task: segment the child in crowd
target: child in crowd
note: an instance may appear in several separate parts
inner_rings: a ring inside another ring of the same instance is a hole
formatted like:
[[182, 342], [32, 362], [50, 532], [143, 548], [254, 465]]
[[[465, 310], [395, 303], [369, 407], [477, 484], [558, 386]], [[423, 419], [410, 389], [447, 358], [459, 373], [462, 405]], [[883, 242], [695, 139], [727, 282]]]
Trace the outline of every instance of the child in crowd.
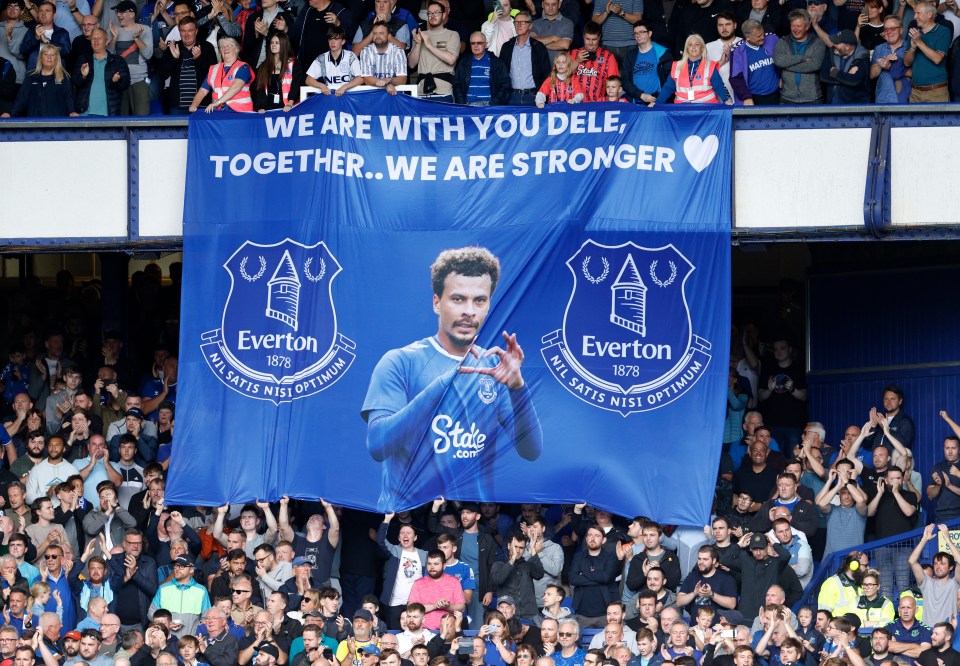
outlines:
[[629, 100], [625, 97], [621, 78], [618, 76], [614, 75], [608, 77], [605, 82], [606, 97], [606, 101], [611, 102], [622, 102], [629, 103]]
[[63, 614], [63, 606], [59, 591], [51, 591], [51, 587], [48, 583], [41, 581], [37, 581], [31, 586], [30, 591], [31, 596], [30, 603], [31, 613], [35, 618], [39, 618], [45, 611], [45, 607], [52, 595], [56, 602], [57, 609], [56, 611], [62, 622]]
[[697, 622], [691, 631], [695, 641], [697, 650], [703, 651], [706, 644], [709, 643], [710, 636], [708, 633], [713, 625], [717, 614], [714, 608], [710, 606], [700, 606], [697, 610], [695, 621]]
[[823, 647], [825, 639], [823, 635], [815, 629], [814, 612], [810, 607], [804, 606], [797, 613], [798, 626], [796, 632], [799, 639], [801, 642], [807, 654], [818, 655]]

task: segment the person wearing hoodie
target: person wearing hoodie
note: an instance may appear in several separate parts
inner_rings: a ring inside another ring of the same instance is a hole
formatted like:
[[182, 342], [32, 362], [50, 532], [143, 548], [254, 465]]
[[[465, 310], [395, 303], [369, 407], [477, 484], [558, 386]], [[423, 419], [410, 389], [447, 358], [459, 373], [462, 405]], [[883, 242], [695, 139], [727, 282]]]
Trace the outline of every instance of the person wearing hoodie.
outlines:
[[834, 46], [831, 52], [824, 58], [821, 73], [821, 81], [824, 87], [824, 102], [831, 104], [871, 104], [870, 77], [870, 54], [858, 41], [854, 31], [845, 28], [831, 38]]
[[570, 608], [561, 605], [565, 597], [565, 593], [562, 587], [558, 584], [548, 584], [543, 594], [543, 607], [539, 613], [533, 617], [532, 623], [539, 628], [542, 628], [544, 621], [548, 619], [558, 621], [562, 620], [572, 615]]

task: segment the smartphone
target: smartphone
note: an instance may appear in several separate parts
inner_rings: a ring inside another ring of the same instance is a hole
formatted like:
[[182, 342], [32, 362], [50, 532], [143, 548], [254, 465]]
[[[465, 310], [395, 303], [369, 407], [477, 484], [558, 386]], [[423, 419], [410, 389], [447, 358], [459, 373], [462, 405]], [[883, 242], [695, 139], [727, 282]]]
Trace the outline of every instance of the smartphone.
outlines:
[[333, 653], [332, 648], [326, 647], [322, 652], [322, 654], [323, 658], [329, 661], [333, 659]]
[[732, 639], [736, 638], [736, 630], [730, 629], [732, 630], [722, 630], [720, 633], [721, 638], [728, 638]]
[[459, 646], [457, 655], [461, 655], [468, 656], [473, 654], [474, 650], [473, 640], [471, 639], [468, 641], [462, 642]]

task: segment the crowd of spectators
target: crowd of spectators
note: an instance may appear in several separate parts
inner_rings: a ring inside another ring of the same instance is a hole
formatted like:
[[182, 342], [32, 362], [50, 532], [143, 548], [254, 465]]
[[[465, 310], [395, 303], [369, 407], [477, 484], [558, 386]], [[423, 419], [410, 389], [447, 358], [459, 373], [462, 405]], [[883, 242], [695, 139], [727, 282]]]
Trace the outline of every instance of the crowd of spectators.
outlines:
[[621, 101], [652, 105], [658, 102], [759, 105], [948, 102], [960, 95], [960, 15], [956, 0], [414, 0], [43, 0], [3, 0], [0, 10], [5, 29], [0, 34], [0, 115], [33, 117], [183, 114], [199, 110], [288, 111], [300, 101], [301, 87], [339, 96], [358, 86], [376, 87], [396, 95], [398, 86], [416, 83], [418, 97], [477, 106]]
[[[586, 504], [517, 506], [438, 500], [416, 510], [380, 515], [289, 497], [239, 506], [167, 506], [163, 497], [174, 444], [178, 366], [174, 341], [179, 319], [179, 265], [172, 266], [169, 288], [154, 265], [132, 277], [125, 332], [105, 329], [96, 284], [77, 290], [69, 273], [60, 272], [54, 292], [30, 284], [9, 301], [0, 384], [0, 595], [0, 665], [240, 666], [380, 666], [730, 666], [886, 666], [956, 666], [960, 657], [953, 647], [960, 586], [954, 576], [960, 553], [945, 525], [929, 523], [912, 554], [893, 545], [848, 553], [818, 591], [810, 589], [816, 562], [874, 539], [893, 538], [917, 527], [924, 494], [942, 521], [960, 517], [960, 427], [945, 410], [944, 458], [923, 474], [913, 466], [914, 427], [901, 390], [892, 384], [835, 446], [808, 412], [806, 380], [789, 333], [794, 304], [787, 291], [779, 304], [781, 331], [762, 334], [752, 325], [733, 332], [724, 436], [711, 525], [674, 528], [642, 516], [620, 517]], [[920, 562], [929, 543], [939, 536], [946, 548], [929, 562]]]

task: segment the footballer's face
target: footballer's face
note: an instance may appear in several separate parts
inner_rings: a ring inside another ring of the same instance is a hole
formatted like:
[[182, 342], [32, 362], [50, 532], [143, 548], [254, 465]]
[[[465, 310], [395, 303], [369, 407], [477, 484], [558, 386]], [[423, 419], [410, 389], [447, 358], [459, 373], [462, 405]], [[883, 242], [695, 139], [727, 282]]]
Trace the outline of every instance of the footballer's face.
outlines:
[[438, 337], [441, 345], [445, 350], [455, 355], [465, 355], [476, 338], [480, 327], [489, 311], [492, 288], [492, 281], [489, 274], [475, 277], [470, 277], [455, 273], [449, 273], [445, 279], [443, 292], [441, 296], [434, 295], [433, 302], [434, 311], [439, 317]]

